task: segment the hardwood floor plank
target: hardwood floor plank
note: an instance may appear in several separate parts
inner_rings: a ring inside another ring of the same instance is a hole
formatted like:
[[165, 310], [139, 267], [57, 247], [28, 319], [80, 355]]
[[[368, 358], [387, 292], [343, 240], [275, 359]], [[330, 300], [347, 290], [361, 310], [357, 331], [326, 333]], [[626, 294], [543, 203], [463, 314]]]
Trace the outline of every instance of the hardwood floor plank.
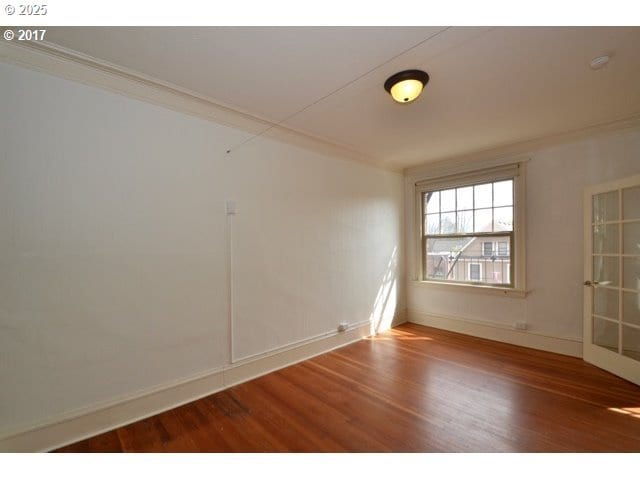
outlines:
[[640, 407], [640, 388], [578, 359], [411, 324], [404, 324], [388, 332], [347, 346], [119, 429], [61, 448], [58, 452], [97, 451], [154, 452], [180, 451], [209, 452], [611, 452], [617, 451], [640, 452], [640, 416], [622, 410]]
[[74, 448], [70, 448], [71, 446], [64, 447], [58, 450], [59, 452], [66, 453], [72, 453], [82, 451], [101, 453], [118, 453], [123, 452], [122, 446], [116, 431], [112, 430], [103, 434], [81, 441], [73, 445]]

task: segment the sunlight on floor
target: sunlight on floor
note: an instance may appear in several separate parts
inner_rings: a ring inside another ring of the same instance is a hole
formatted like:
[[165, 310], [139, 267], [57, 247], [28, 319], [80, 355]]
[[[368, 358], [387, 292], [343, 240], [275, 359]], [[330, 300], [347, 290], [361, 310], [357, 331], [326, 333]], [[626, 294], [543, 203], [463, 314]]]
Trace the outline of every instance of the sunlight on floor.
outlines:
[[366, 339], [373, 341], [417, 341], [421, 340], [432, 341], [433, 338], [421, 335], [419, 336], [415, 334], [399, 330], [387, 330], [383, 335], [373, 336]]
[[630, 416], [636, 418], [640, 419], [640, 407], [627, 407], [619, 408], [611, 407], [607, 410], [614, 412]]
[[397, 338], [386, 336], [377, 336], [375, 337], [368, 337], [369, 340], [376, 341], [393, 341], [395, 342], [399, 340], [402, 341], [430, 341], [434, 339], [427, 337], [417, 337], [417, 336]]

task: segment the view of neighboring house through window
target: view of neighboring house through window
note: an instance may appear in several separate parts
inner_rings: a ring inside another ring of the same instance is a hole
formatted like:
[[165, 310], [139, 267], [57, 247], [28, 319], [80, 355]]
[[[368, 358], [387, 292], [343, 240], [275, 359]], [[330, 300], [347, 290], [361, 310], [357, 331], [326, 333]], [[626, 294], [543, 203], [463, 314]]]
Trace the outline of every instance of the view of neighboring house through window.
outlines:
[[480, 281], [481, 279], [481, 264], [477, 263], [470, 263], [469, 266], [469, 279], [472, 281]]
[[512, 256], [514, 239], [513, 221], [514, 213], [514, 178], [508, 178], [495, 181], [464, 185], [444, 189], [422, 192], [423, 224], [423, 279], [448, 282], [513, 286]]

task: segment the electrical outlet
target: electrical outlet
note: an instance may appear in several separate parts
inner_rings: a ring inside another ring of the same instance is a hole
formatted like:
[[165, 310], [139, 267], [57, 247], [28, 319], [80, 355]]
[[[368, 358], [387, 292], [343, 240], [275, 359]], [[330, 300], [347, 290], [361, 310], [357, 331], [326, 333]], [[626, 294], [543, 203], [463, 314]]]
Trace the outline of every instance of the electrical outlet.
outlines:
[[349, 325], [349, 324], [345, 322], [341, 322], [338, 326], [338, 332], [342, 332], [346, 331]]
[[514, 328], [518, 330], [527, 330], [527, 326], [526, 322], [515, 322], [514, 324]]

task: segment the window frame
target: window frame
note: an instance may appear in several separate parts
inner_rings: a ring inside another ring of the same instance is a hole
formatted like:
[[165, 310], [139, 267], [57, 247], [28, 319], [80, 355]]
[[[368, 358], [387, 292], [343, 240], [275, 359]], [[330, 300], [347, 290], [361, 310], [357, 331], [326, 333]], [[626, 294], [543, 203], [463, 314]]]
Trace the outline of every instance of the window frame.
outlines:
[[[508, 296], [521, 297], [526, 296], [525, 275], [526, 260], [525, 253], [525, 188], [526, 160], [503, 164], [488, 168], [473, 170], [464, 170], [458, 173], [424, 178], [415, 182], [415, 217], [416, 247], [417, 275], [416, 282], [428, 286], [442, 287], [457, 291], [466, 290], [476, 292], [495, 293]], [[447, 281], [431, 279], [425, 279], [424, 273], [426, 249], [426, 236], [424, 232], [424, 210], [423, 194], [428, 192], [462, 187], [484, 183], [513, 179], [513, 232], [487, 232], [487, 236], [511, 236], [508, 254], [499, 258], [510, 258], [509, 284], [495, 284]]]

